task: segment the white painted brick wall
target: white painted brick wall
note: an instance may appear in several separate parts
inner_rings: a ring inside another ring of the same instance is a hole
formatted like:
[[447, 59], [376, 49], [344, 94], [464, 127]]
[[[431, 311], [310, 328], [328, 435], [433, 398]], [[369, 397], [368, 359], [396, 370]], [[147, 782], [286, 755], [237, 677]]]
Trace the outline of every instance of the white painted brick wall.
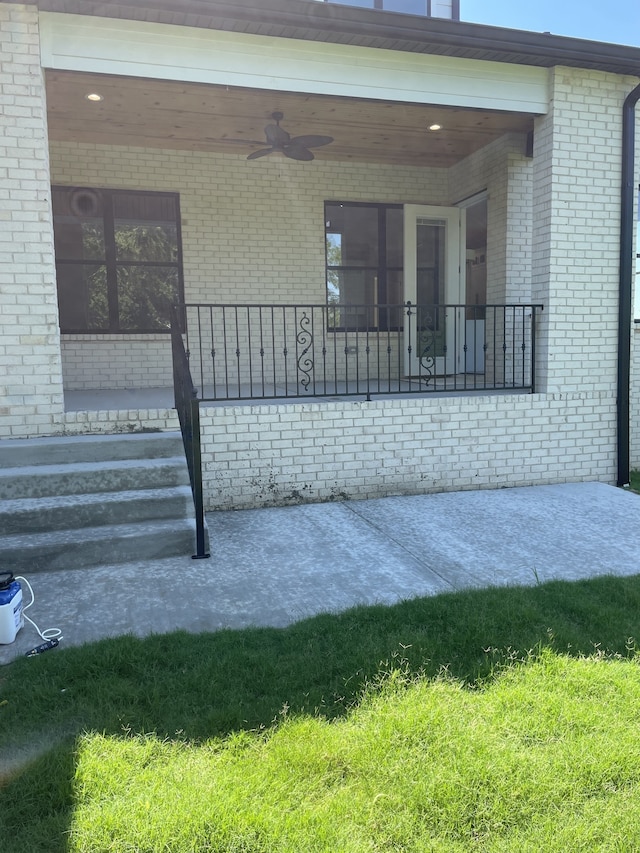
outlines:
[[[282, 158], [267, 158], [249, 163], [243, 148], [237, 156], [151, 149], [140, 149], [53, 141], [51, 145], [52, 183], [180, 192], [186, 301], [243, 303], [325, 302], [324, 200], [448, 204], [447, 170], [365, 164], [315, 161], [303, 164]], [[166, 386], [171, 384], [170, 343], [166, 339], [166, 355], [159, 355], [162, 344], [157, 335], [149, 344], [149, 363], [143, 370], [135, 362], [144, 355], [144, 336], [137, 337], [135, 345], [124, 336], [63, 336], [64, 386], [69, 389]], [[121, 366], [126, 365], [130, 375], [121, 376]]]
[[0, 216], [0, 436], [7, 437], [51, 432], [53, 420], [63, 412], [63, 400], [52, 231], [46, 116], [43, 78], [40, 66], [37, 12], [34, 6], [15, 4], [0, 4]]
[[632, 470], [640, 470], [640, 323], [633, 327], [631, 338], [631, 382], [630, 405], [630, 461]]
[[242, 146], [238, 155], [129, 148], [72, 143], [51, 142], [52, 179], [54, 183], [172, 191], [180, 192], [186, 297], [192, 301], [242, 302], [325, 302], [324, 263], [324, 200], [342, 200], [447, 204], [447, 170], [321, 161], [306, 163], [275, 157], [248, 162]]
[[570, 394], [408, 399], [311, 403], [274, 406], [204, 408], [201, 414], [206, 507], [210, 509], [248, 508], [350, 498], [361, 499], [390, 495], [593, 480], [614, 483], [616, 458], [611, 436], [615, 426], [615, 396], [609, 393], [590, 392]]
[[97, 411], [82, 411], [66, 412], [55, 425], [51, 433], [57, 435], [104, 434], [130, 433], [144, 431], [179, 431], [180, 427], [176, 411], [172, 409], [156, 409], [134, 410], [120, 409]]
[[166, 388], [172, 385], [172, 365], [170, 335], [93, 335], [89, 339], [82, 335], [62, 335], [62, 362], [65, 390], [76, 390]]
[[449, 169], [449, 197], [454, 203], [486, 190], [488, 194], [487, 215], [487, 302], [525, 303], [530, 301], [531, 285], [531, 231], [532, 161], [524, 155], [526, 140], [522, 134], [508, 134], [485, 147]]
[[540, 389], [552, 392], [605, 391], [615, 386], [616, 378], [622, 104], [633, 83], [632, 79], [601, 72], [556, 68], [551, 73], [552, 111], [536, 121], [534, 169], [533, 244], [533, 300], [546, 304], [540, 325]]
[[[632, 470], [640, 470], [640, 323], [633, 323], [631, 337], [631, 368], [630, 391], [630, 462]], [[636, 171], [634, 185], [637, 189], [640, 185], [640, 108], [636, 108], [636, 142], [635, 161]], [[635, 273], [632, 277], [633, 288], [632, 305], [636, 304], [638, 297], [637, 289], [640, 285], [640, 257], [637, 264]], [[640, 225], [636, 219], [633, 235], [634, 240], [633, 253], [635, 258], [640, 251], [637, 240]], [[634, 203], [634, 214], [638, 216], [638, 209]], [[636, 319], [640, 320], [640, 316], [636, 313]]]

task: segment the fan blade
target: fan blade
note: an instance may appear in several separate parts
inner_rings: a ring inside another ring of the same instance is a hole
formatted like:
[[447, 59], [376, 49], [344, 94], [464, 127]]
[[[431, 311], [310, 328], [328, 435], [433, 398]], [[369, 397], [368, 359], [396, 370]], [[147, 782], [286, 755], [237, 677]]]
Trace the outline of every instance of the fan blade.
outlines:
[[219, 138], [205, 137], [205, 141], [211, 143], [223, 143], [253, 145], [263, 145], [265, 141], [261, 140], [245, 139], [225, 137]]
[[301, 145], [290, 143], [282, 148], [283, 153], [289, 158], [302, 161], [309, 161], [314, 159], [314, 156], [311, 151]]
[[251, 160], [259, 158], [267, 155], [271, 153], [276, 149], [271, 147], [269, 148], [263, 149], [253, 152], [247, 156], [246, 160]]
[[334, 141], [333, 137], [316, 135], [304, 135], [295, 137], [289, 141], [293, 144], [297, 144], [307, 148], [319, 147], [330, 144]]
[[283, 146], [289, 143], [290, 139], [290, 134], [286, 131], [276, 124], [272, 124], [265, 127], [265, 134], [268, 143], [274, 146], [279, 147]]

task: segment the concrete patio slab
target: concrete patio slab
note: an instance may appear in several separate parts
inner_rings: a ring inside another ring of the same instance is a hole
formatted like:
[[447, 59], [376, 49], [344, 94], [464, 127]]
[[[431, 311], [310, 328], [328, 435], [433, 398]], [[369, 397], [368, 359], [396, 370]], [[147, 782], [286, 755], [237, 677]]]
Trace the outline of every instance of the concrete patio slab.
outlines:
[[407, 498], [399, 497], [358, 502], [351, 505], [354, 511], [391, 540], [399, 542], [425, 566], [440, 574], [453, 588], [543, 582], [554, 579], [576, 580], [601, 574], [625, 575], [640, 572], [640, 495], [599, 483], [573, 483], [567, 484], [440, 494]]
[[[126, 633], [142, 636], [181, 628], [195, 632], [263, 625], [280, 627], [319, 612], [338, 612], [357, 604], [392, 603], [409, 598], [470, 587], [531, 584], [559, 578], [571, 580], [605, 574], [632, 575], [640, 570], [640, 496], [596, 482], [497, 490], [396, 497], [363, 501], [208, 514], [213, 553], [211, 560], [192, 560], [189, 556], [88, 569], [45, 571], [28, 576], [37, 600], [27, 612], [42, 628], [61, 627], [64, 647]], [[27, 623], [12, 644], [0, 646], [0, 663], [7, 663], [41, 642], [34, 628]]]

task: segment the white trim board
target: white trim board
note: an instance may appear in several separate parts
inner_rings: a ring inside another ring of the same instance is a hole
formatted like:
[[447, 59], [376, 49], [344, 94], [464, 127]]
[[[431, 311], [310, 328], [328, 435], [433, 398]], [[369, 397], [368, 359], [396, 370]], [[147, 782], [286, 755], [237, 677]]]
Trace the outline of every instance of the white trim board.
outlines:
[[69, 14], [40, 12], [42, 66], [46, 68], [201, 83], [416, 103], [544, 114], [549, 108], [549, 69], [526, 66], [270, 37], [180, 26]]

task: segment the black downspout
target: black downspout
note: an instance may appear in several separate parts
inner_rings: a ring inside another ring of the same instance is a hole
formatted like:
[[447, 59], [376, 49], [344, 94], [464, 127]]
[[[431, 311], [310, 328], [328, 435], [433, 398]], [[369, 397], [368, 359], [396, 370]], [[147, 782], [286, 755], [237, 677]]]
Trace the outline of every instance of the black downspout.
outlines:
[[640, 97], [640, 84], [625, 99], [623, 110], [622, 169], [620, 249], [619, 311], [618, 334], [617, 418], [617, 443], [618, 463], [617, 486], [629, 485], [630, 465], [630, 354], [631, 342], [633, 255], [633, 235], [634, 207], [636, 199], [635, 174], [635, 107]]

